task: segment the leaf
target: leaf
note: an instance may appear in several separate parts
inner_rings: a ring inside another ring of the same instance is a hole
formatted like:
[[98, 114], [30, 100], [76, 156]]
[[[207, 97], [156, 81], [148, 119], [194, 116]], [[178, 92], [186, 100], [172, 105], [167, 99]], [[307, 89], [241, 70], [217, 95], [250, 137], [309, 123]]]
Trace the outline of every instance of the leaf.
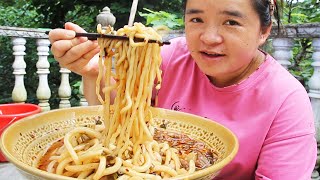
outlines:
[[304, 14], [298, 13], [292, 13], [291, 15], [295, 17], [303, 18], [307, 18], [308, 16]]
[[79, 88], [81, 85], [81, 81], [77, 81], [71, 86], [74, 87]]
[[314, 18], [310, 19], [310, 22], [320, 22], [320, 14], [319, 16]]
[[148, 12], [139, 12], [139, 15], [145, 18], [146, 20], [146, 25], [150, 25], [155, 26], [163, 25], [168, 27], [171, 29], [175, 29], [182, 28], [183, 26], [183, 19], [178, 17], [178, 15], [164, 11], [154, 11], [147, 8], [144, 8], [142, 9]]

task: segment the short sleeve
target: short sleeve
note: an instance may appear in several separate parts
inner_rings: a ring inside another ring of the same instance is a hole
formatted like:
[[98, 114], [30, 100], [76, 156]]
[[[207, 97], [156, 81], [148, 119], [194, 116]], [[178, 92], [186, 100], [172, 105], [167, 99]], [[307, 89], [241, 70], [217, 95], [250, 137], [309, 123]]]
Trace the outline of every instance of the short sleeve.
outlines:
[[314, 168], [317, 156], [317, 145], [315, 137], [315, 132], [313, 115], [311, 105], [307, 93], [302, 90], [297, 90], [290, 94], [283, 103], [272, 125], [266, 138], [260, 153], [254, 179], [261, 180], [266, 180], [270, 179], [275, 180], [281, 179], [282, 180], [306, 180], [311, 178], [311, 175]]

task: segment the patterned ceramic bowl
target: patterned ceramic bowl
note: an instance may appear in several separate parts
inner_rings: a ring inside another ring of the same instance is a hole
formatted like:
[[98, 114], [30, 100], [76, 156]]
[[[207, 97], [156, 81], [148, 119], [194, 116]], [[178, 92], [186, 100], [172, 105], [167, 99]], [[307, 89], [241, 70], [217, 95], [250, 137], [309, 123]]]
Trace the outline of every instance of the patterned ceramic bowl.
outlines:
[[[90, 107], [81, 107], [65, 109], [55, 110], [34, 115], [24, 118], [7, 128], [3, 133], [1, 139], [0, 146], [3, 153], [10, 162], [14, 164], [27, 179], [50, 179], [54, 180], [58, 179], [63, 180], [74, 179], [42, 171], [34, 167], [35, 166], [37, 154], [44, 150], [51, 144], [64, 136], [68, 132], [77, 126], [83, 126], [93, 124], [96, 122], [99, 106], [92, 106]], [[235, 135], [229, 130], [223, 126], [208, 119], [193, 115], [164, 109], [154, 108], [152, 110], [156, 125], [159, 126], [165, 123], [168, 130], [180, 131], [185, 133], [196, 139], [203, 141], [216, 150], [218, 157], [216, 163], [202, 170], [197, 171], [191, 174], [181, 177], [181, 179], [211, 179], [217, 175], [223, 167], [225, 167], [235, 156], [238, 150], [238, 141]]]

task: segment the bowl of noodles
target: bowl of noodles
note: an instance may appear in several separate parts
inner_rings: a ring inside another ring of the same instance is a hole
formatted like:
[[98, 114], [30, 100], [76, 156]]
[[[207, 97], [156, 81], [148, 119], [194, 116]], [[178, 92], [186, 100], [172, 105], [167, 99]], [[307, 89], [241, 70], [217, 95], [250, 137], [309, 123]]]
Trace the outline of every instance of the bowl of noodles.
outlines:
[[[103, 117], [99, 116], [102, 106], [91, 106], [54, 110], [27, 117], [13, 124], [3, 132], [0, 145], [2, 151], [8, 160], [19, 169], [21, 173], [29, 179], [68, 179], [77, 178], [82, 179], [86, 178], [95, 179], [127, 179], [134, 177], [138, 179], [160, 179], [164, 178], [173, 179], [213, 179], [235, 156], [238, 149], [238, 142], [235, 135], [225, 127], [211, 120], [197, 116], [180, 112], [158, 108], [150, 108], [153, 118], [152, 122], [154, 129], [149, 131], [153, 134], [153, 140], [147, 143], [141, 142], [143, 148], [136, 148], [129, 144], [128, 148], [123, 151], [121, 156], [111, 153], [109, 147], [104, 147], [100, 144], [102, 140], [104, 127]], [[69, 139], [74, 152], [78, 155], [76, 161], [72, 160], [72, 152], [66, 151], [66, 139]], [[103, 165], [102, 171], [105, 175], [99, 177], [95, 176]], [[112, 106], [110, 111], [114, 113]]]

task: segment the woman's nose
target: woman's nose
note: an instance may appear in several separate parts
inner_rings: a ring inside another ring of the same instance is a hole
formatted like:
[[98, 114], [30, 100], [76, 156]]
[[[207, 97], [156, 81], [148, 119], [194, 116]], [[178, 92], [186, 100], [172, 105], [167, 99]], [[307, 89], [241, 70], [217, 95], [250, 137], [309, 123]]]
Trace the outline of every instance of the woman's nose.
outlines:
[[204, 44], [208, 45], [212, 45], [219, 44], [223, 42], [223, 38], [221, 32], [220, 33], [219, 28], [215, 27], [208, 27], [204, 29], [203, 30], [203, 31], [200, 36], [200, 39]]

